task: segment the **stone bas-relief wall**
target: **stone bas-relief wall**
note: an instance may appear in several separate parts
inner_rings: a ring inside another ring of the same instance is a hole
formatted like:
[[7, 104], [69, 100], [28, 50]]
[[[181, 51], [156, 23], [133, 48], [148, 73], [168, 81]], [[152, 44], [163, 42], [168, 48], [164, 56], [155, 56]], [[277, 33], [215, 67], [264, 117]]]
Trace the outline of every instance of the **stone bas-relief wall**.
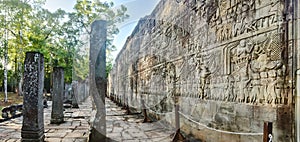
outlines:
[[150, 15], [141, 19], [132, 34], [128, 39], [118, 56], [112, 72], [110, 73], [109, 94], [114, 96], [128, 106], [137, 110], [141, 109], [141, 99], [145, 100], [148, 111], [161, 119], [174, 124], [174, 95], [179, 96], [181, 127], [185, 132], [205, 141], [262, 141], [263, 122], [273, 122], [273, 140], [280, 142], [292, 141], [293, 133], [292, 72], [292, 56], [287, 44], [287, 26], [285, 21], [287, 4], [283, 1], [277, 0], [264, 1], [254, 0], [162, 0]]

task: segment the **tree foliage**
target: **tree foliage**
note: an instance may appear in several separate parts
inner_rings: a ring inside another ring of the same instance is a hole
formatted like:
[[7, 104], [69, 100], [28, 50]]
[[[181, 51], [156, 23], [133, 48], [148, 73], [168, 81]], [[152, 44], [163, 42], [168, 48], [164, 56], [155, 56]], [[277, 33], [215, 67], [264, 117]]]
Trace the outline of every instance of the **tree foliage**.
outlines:
[[[130, 16], [126, 14], [127, 9], [125, 6], [121, 5], [119, 9], [113, 9], [114, 4], [111, 2], [101, 2], [98, 0], [77, 0], [77, 2], [75, 6], [74, 7], [75, 12], [70, 13], [69, 16], [73, 24], [73, 27], [79, 27], [79, 31], [80, 35], [87, 35], [80, 38], [89, 38], [90, 32], [91, 32], [89, 27], [93, 21], [99, 19], [103, 19], [107, 21], [107, 52], [106, 50], [107, 56], [107, 71], [111, 70], [112, 59], [111, 52], [116, 50], [116, 47], [112, 44], [114, 36], [115, 35], [119, 33], [119, 31], [116, 25], [116, 23], [118, 23], [122, 22], [127, 18]], [[82, 73], [87, 70], [85, 69], [75, 69], [76, 72], [74, 73], [80, 75], [76, 77], [82, 78], [87, 75], [88, 72]], [[81, 43], [83, 47], [90, 43], [86, 42], [82, 42], [84, 43]], [[77, 66], [80, 68], [86, 68], [86, 66]], [[79, 50], [78, 52], [84, 53], [83, 52]], [[86, 62], [87, 61], [79, 60], [80, 61]]]
[[[118, 9], [113, 9], [113, 3], [101, 2], [98, 0], [77, 0], [73, 12], [67, 12], [61, 9], [52, 12], [44, 8], [45, 0], [0, 0], [0, 52], [1, 62], [0, 79], [1, 87], [3, 76], [3, 60], [5, 43], [7, 43], [8, 51], [8, 65], [10, 82], [16, 86], [16, 83], [21, 81], [23, 69], [22, 69], [26, 51], [37, 51], [44, 54], [45, 62], [45, 72], [46, 78], [50, 78], [53, 66], [60, 66], [65, 68], [65, 81], [71, 83], [72, 79], [83, 80], [87, 78], [89, 58], [87, 47], [89, 39], [90, 30], [90, 26], [93, 21], [99, 19], [103, 19], [108, 21], [108, 37], [107, 45], [108, 61], [111, 61], [110, 57], [110, 53], [115, 50], [115, 46], [112, 45], [114, 35], [119, 32], [116, 26], [116, 23], [121, 22], [129, 16], [125, 13], [127, 9], [123, 6]], [[110, 65], [108, 62], [108, 69]]]

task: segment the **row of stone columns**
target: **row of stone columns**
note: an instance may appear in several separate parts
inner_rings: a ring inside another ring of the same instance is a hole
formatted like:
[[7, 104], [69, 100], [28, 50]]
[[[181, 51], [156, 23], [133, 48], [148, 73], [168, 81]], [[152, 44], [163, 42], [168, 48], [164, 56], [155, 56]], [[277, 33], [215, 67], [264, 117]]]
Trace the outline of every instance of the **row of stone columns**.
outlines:
[[[24, 73], [24, 85], [23, 108], [23, 123], [21, 132], [22, 142], [40, 142], [44, 141], [44, 124], [43, 103], [44, 97], [43, 99], [44, 77], [44, 59], [42, 54], [35, 52], [26, 53]], [[59, 124], [64, 122], [63, 107], [63, 101], [64, 79], [64, 73], [63, 68], [55, 67], [53, 73], [54, 73], [53, 78], [53, 86], [52, 103], [51, 124]]]
[[[22, 142], [40, 142], [44, 141], [44, 125], [43, 110], [44, 66], [44, 59], [42, 54], [35, 52], [27, 52], [25, 60], [24, 82], [23, 113], [23, 124], [21, 134]], [[96, 106], [97, 112], [94, 121], [92, 125], [92, 131], [90, 137], [90, 141], [101, 141], [105, 140], [106, 134], [105, 106], [106, 82], [106, 39], [107, 25], [106, 21], [100, 20], [96, 20], [91, 26], [90, 51], [90, 71], [89, 75], [90, 85], [90, 93], [93, 97]], [[54, 68], [53, 89], [52, 100], [52, 104], [51, 123], [59, 124], [63, 122], [63, 104], [64, 74], [62, 68]]]

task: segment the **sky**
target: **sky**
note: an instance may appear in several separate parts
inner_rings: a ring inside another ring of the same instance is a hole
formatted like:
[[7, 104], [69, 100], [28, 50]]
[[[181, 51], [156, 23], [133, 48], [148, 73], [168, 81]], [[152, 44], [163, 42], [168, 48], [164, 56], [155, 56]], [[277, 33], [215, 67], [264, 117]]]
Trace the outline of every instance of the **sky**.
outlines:
[[[116, 56], [123, 46], [124, 45], [127, 38], [132, 32], [137, 23], [139, 19], [145, 16], [150, 14], [157, 4], [158, 4], [159, 0], [99, 0], [102, 1], [113, 1], [114, 3], [114, 8], [118, 8], [121, 4], [127, 7], [127, 13], [131, 17], [119, 25], [118, 23], [118, 27], [120, 31], [118, 35], [116, 36], [114, 41], [113, 44], [117, 47], [117, 51], [113, 53], [114, 58]], [[66, 11], [71, 12], [76, 2], [76, 0], [46, 0], [46, 4], [45, 4], [44, 8], [46, 8], [53, 12], [54, 11], [60, 8]]]

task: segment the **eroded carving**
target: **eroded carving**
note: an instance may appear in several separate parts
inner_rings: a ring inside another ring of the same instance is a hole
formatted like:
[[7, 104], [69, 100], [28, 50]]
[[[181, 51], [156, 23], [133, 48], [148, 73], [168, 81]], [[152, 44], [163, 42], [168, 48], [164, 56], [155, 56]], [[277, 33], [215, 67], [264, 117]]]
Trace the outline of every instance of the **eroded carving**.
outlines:
[[[131, 61], [136, 61], [136, 71], [135, 76], [129, 74], [125, 82], [129, 82], [128, 88], [134, 91], [135, 95], [144, 94], [155, 95], [159, 96], [178, 95], [191, 98], [239, 103], [248, 103], [253, 105], [268, 104], [283, 104], [287, 97], [287, 93], [285, 84], [286, 80], [287, 65], [284, 58], [285, 45], [283, 43], [282, 17], [281, 3], [275, 0], [269, 2], [252, 0], [178, 0], [177, 8], [181, 13], [176, 13], [169, 17], [155, 17], [155, 12], [143, 20], [139, 25], [135, 32], [128, 41], [129, 45], [124, 50], [118, 64], [122, 65], [118, 72], [124, 72], [128, 71], [127, 66], [132, 64]], [[173, 4], [177, 1], [165, 2], [169, 4]], [[133, 49], [137, 48], [133, 54], [129, 48]], [[131, 58], [128, 62], [127, 58]]]

